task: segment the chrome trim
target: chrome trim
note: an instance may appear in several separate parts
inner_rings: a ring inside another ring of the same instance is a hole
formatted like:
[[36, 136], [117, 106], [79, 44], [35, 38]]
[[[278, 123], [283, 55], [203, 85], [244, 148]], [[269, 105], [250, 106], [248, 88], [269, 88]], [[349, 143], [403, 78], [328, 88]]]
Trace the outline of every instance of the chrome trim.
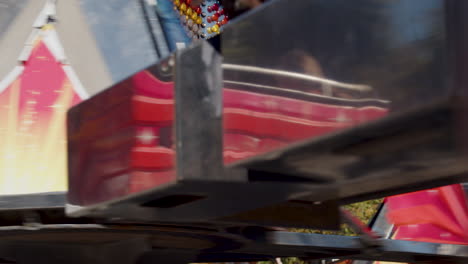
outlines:
[[293, 72], [265, 68], [252, 66], [231, 64], [222, 64], [222, 68], [225, 70], [232, 70], [257, 73], [264, 74], [282, 76], [295, 78], [304, 80], [309, 81], [317, 82], [342, 88], [357, 91], [364, 92], [371, 91], [373, 88], [367, 85], [353, 84], [344, 83], [319, 77], [304, 74]]
[[387, 104], [391, 101], [372, 98], [350, 99], [340, 98], [341, 97], [325, 96], [327, 95], [309, 93], [301, 91], [285, 88], [273, 86], [257, 84], [253, 83], [245, 82], [232, 81], [228, 80], [223, 80], [224, 83], [238, 85], [247, 86], [264, 89], [266, 90], [281, 91], [300, 95], [313, 96], [324, 98], [328, 98], [336, 100], [351, 102], [360, 102], [373, 101]]

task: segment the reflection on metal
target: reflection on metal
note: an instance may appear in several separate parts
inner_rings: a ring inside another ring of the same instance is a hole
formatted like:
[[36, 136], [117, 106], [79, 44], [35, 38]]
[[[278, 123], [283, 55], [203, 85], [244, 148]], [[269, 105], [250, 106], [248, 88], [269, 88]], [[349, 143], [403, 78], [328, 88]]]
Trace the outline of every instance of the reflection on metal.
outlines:
[[269, 90], [275, 92], [275, 91], [280, 92], [286, 92], [291, 94], [295, 94], [305, 96], [310, 96], [326, 98], [347, 102], [378, 102], [384, 104], [390, 104], [390, 102], [385, 100], [381, 100], [372, 98], [363, 98], [349, 99], [337, 97], [327, 96], [320, 94], [300, 91], [281, 87], [278, 87], [260, 84], [237, 81], [232, 81], [226, 79], [222, 81], [226, 84], [230, 84], [243, 86], [247, 88], [258, 88], [267, 91]]
[[375, 219], [373, 222], [371, 227], [373, 231], [380, 235], [382, 237], [386, 239], [390, 239], [392, 235], [392, 232], [394, 228], [394, 225], [388, 222], [386, 215], [388, 211], [388, 206], [384, 203], [376, 214]]
[[[180, 53], [178, 59], [184, 55], [184, 64], [176, 63], [177, 82], [176, 99], [172, 98], [175, 84], [160, 71], [166, 72], [170, 66], [170, 59], [138, 73], [108, 90], [92, 98], [69, 111], [69, 157], [70, 175], [69, 203], [83, 207], [69, 207], [70, 215], [77, 216], [92, 214], [101, 215], [109, 209], [116, 215], [133, 211], [131, 215], [141, 221], [152, 218], [156, 221], [205, 221], [209, 219], [227, 223], [264, 223], [279, 224], [281, 219], [287, 219], [289, 213], [306, 212], [310, 217], [289, 219], [286, 226], [318, 224], [314, 212], [320, 210], [327, 228], [338, 226], [336, 205], [333, 201], [317, 206], [305, 207], [300, 204], [280, 204], [293, 192], [303, 192], [312, 188], [316, 199], [325, 200], [320, 196], [333, 194], [333, 188], [292, 185], [286, 188], [284, 184], [258, 184], [250, 185], [244, 172], [224, 171], [222, 159], [232, 150], [224, 146], [224, 156], [221, 152], [223, 146], [222, 139], [221, 114], [236, 115], [237, 113], [223, 109], [219, 87], [221, 66], [208, 65], [215, 53], [209, 44], [203, 42], [200, 46], [194, 46]], [[242, 96], [250, 93], [225, 89], [225, 98], [233, 103], [249, 103], [251, 99], [243, 100]], [[256, 193], [259, 187], [267, 195], [252, 202], [249, 195], [238, 197], [242, 193]], [[294, 118], [284, 114], [277, 122], [303, 126], [305, 122], [295, 122]], [[286, 213], [267, 219], [262, 217], [262, 211], [270, 214], [280, 209]], [[279, 146], [282, 142], [264, 140], [264, 152], [271, 146]], [[217, 210], [203, 210], [206, 206], [213, 203], [220, 205]], [[139, 132], [149, 134], [148, 139], [141, 143]], [[200, 119], [209, 120], [208, 126], [201, 125]], [[281, 100], [265, 95], [262, 100]], [[247, 210], [253, 210], [251, 215], [240, 214]], [[203, 68], [210, 66], [210, 74]], [[178, 125], [174, 136], [174, 122]], [[128, 198], [137, 199], [128, 204]], [[174, 120], [173, 107], [176, 111], [176, 120]], [[118, 204], [119, 209], [114, 209], [113, 204]], [[320, 122], [308, 122], [321, 126]], [[154, 194], [154, 188], [158, 188], [158, 194]], [[238, 202], [232, 205], [232, 197]], [[93, 143], [83, 145], [84, 141]], [[191, 211], [187, 217], [186, 209]], [[314, 130], [313, 124], [308, 130]], [[255, 115], [251, 121], [256, 122]]]
[[[175, 118], [176, 152], [177, 158], [176, 162], [178, 178], [186, 180], [198, 180], [202, 174], [205, 180], [223, 180], [223, 166], [222, 161], [223, 157], [222, 126], [222, 88], [221, 56], [206, 41], [176, 54], [175, 77]], [[199, 120], [204, 120], [206, 125], [200, 125]], [[195, 67], [190, 71], [186, 70]], [[213, 146], [208, 148], [205, 146]]]
[[[246, 88], [221, 87], [220, 68], [208, 69], [216, 56], [206, 43], [191, 47], [175, 56], [176, 83], [159, 73], [170, 63], [149, 67], [75, 108], [69, 112], [70, 160], [70, 201], [75, 207], [69, 212], [74, 216], [105, 217], [113, 221], [199, 226], [209, 229], [222, 229], [232, 240], [218, 245], [229, 247], [229, 254], [222, 250], [198, 254], [194, 262], [232, 260], [261, 260], [292, 255], [314, 259], [336, 258], [390, 260], [451, 259], [458, 261], [468, 259], [467, 247], [378, 239], [378, 243], [364, 243], [361, 238], [273, 232], [256, 227], [252, 233], [236, 227], [247, 225], [264, 226], [338, 227], [338, 204], [460, 181], [468, 169], [463, 157], [454, 146], [454, 108], [444, 96], [448, 88], [440, 84], [443, 53], [438, 51], [445, 45], [443, 1], [424, 2], [420, 1], [409, 17], [400, 11], [409, 1], [366, 1], [320, 1], [278, 0], [225, 29], [223, 39], [224, 72], [230, 74], [223, 83]], [[321, 96], [312, 95], [316, 87], [304, 87], [307, 92], [291, 93], [297, 80], [338, 87], [340, 94], [325, 90]], [[332, 30], [312, 21], [330, 17], [341, 11], [351, 19], [336, 20], [338, 30]], [[391, 29], [399, 29], [408, 21], [423, 28], [417, 43], [413, 37]], [[298, 68], [290, 51], [296, 50], [314, 66]], [[354, 95], [363, 92], [375, 92], [376, 99], [362, 100], [355, 104]], [[261, 21], [271, 23], [271, 18], [279, 19], [272, 33]], [[286, 10], [296, 20], [282, 19]], [[155, 250], [146, 254], [155, 258], [162, 252]], [[312, 74], [322, 69], [326, 79]], [[429, 104], [426, 99], [440, 99], [439, 104]], [[279, 37], [286, 32], [292, 36], [288, 39]], [[278, 96], [279, 90], [290, 94]], [[249, 46], [249, 40], [260, 44]], [[277, 39], [280, 45], [270, 45]], [[323, 103], [322, 98], [334, 99]]]
[[[270, 69], [266, 68], [251, 66], [243, 65], [227, 64], [223, 64], [222, 66], [224, 70], [232, 70], [249, 72], [269, 75], [280, 76], [299, 79], [309, 81], [330, 85], [341, 88], [355, 91], [366, 92], [370, 91], [373, 89], [367, 85], [351, 84], [340, 82], [319, 77], [304, 74], [300, 73], [281, 70]], [[331, 92], [324, 91], [325, 94], [331, 94]]]
[[[285, 69], [280, 70], [263, 67], [234, 64], [223, 64], [225, 89], [224, 96], [224, 132], [225, 164], [246, 160], [264, 154], [287, 147], [287, 145], [309, 139], [316, 138], [363, 123], [381, 118], [387, 114], [391, 103], [387, 100], [375, 99], [370, 86], [340, 82], [315, 76], [310, 72], [303, 72], [303, 69], [289, 68], [280, 62], [274, 62], [275, 67]], [[235, 59], [225, 54], [225, 60]], [[323, 179], [316, 174], [315, 180]], [[298, 58], [287, 58], [286, 60], [294, 60]], [[275, 57], [271, 56], [270, 60], [275, 61]], [[319, 65], [312, 63], [314, 67]]]
[[[186, 80], [190, 85], [177, 84], [176, 94], [188, 91], [195, 94], [182, 99], [199, 98], [210, 98], [216, 117], [223, 113], [224, 131], [224, 153], [228, 158], [225, 164], [236, 161], [236, 168], [252, 171], [244, 182], [266, 181], [307, 182], [308, 187], [323, 184], [336, 184], [341, 188], [339, 197], [329, 195], [330, 199], [338, 198], [343, 199], [368, 197], [382, 191], [399, 192], [396, 188], [413, 187], [418, 183], [431, 185], [436, 178], [447, 184], [453, 177], [447, 174], [447, 167], [435, 165], [434, 161], [449, 153], [455, 155], [447, 141], [441, 141], [445, 151], [431, 151], [432, 144], [443, 135], [453, 133], [448, 125], [450, 114], [442, 107], [430, 105], [420, 111], [416, 110], [402, 117], [394, 114], [407, 110], [411, 106], [398, 107], [408, 100], [416, 104], [428, 102], [420, 99], [425, 95], [427, 85], [433, 85], [441, 71], [431, 71], [442, 67], [437, 57], [427, 56], [422, 60], [421, 54], [437, 54], [442, 58], [445, 54], [436, 52], [448, 42], [440, 30], [444, 25], [443, 1], [436, 0], [428, 6], [418, 1], [418, 9], [411, 11], [423, 18], [433, 18], [433, 26], [428, 28], [427, 19], [418, 19], [416, 23], [425, 28], [421, 41], [414, 43], [411, 36], [396, 34], [388, 34], [389, 41], [382, 41], [379, 27], [371, 26], [370, 17], [364, 16], [344, 22], [340, 19], [338, 29], [348, 24], [350, 32], [357, 35], [350, 39], [356, 49], [347, 54], [336, 54], [336, 50], [326, 45], [315, 46], [317, 36], [322, 36], [321, 41], [335, 42], [335, 32], [312, 26], [317, 17], [311, 17], [304, 7], [315, 7], [311, 11], [323, 12], [340, 11], [348, 15], [356, 15], [348, 10], [350, 3], [290, 0], [290, 2], [276, 1], [248, 17], [226, 28], [223, 38], [224, 71], [230, 73], [249, 72], [254, 80], [261, 77], [283, 76], [286, 81], [303, 80], [321, 84], [333, 85], [346, 91], [370, 92], [378, 89], [377, 100], [361, 101], [362, 105], [354, 105], [350, 99], [324, 103], [315, 100], [324, 97], [293, 98], [289, 96], [272, 96], [271, 89], [259, 92], [246, 89], [242, 90], [229, 87], [224, 90], [224, 108], [221, 112], [218, 96], [214, 96], [216, 88], [198, 88], [192, 84], [205, 77], [207, 82], [213, 82], [209, 74], [202, 74], [196, 78], [191, 75], [196, 71], [196, 63], [177, 69], [177, 73], [192, 78]], [[123, 190], [130, 177], [121, 167], [117, 172], [110, 162], [101, 178], [86, 183], [100, 191], [99, 183], [109, 187], [109, 197], [103, 192], [89, 191], [103, 196], [98, 200], [85, 202], [91, 204], [129, 195], [128, 189]], [[289, 33], [306, 43], [300, 46], [292, 45], [291, 41], [277, 38], [276, 32], [267, 33], [266, 28], [242, 26], [268, 21], [284, 10], [294, 11], [295, 16], [314, 30], [304, 36], [303, 31], [291, 26], [291, 20], [280, 20], [276, 26], [291, 28]], [[405, 6], [406, 1], [400, 0], [376, 4], [362, 10], [372, 14], [371, 18], [379, 19], [381, 28], [394, 27], [396, 22], [407, 22], [409, 18], [399, 12], [389, 13], [389, 6], [399, 9]], [[184, 114], [179, 112], [179, 120], [175, 120], [193, 128], [177, 133], [175, 139], [166, 139], [164, 146], [165, 154], [169, 153], [177, 141], [177, 146], [196, 143], [180, 139], [191, 137], [183, 134], [208, 128], [212, 124], [199, 115], [188, 122], [180, 118]], [[329, 78], [314, 77], [308, 69], [289, 67], [296, 57], [306, 58], [314, 66], [320, 66]], [[398, 63], [401, 51], [406, 53], [405, 61], [396, 73], [390, 70], [379, 74], [377, 80], [368, 71], [386, 66], [389, 62]], [[156, 76], [154, 85], [141, 85], [148, 91], [155, 93], [169, 87], [173, 83], [163, 83]], [[211, 148], [220, 149], [219, 141], [212, 144], [199, 144], [186, 155], [196, 158], [196, 151], [207, 151]], [[135, 79], [147, 73], [140, 72], [111, 89], [136, 88]], [[353, 84], [334, 80], [347, 80], [344, 76], [356, 68], [353, 77], [366, 85]], [[145, 174], [148, 182], [147, 188], [159, 186], [156, 175], [149, 176]], [[228, 79], [230, 83], [251, 83], [251, 80], [243, 80], [242, 74], [233, 75], [238, 78]], [[440, 114], [443, 118], [431, 122], [422, 120], [421, 116]], [[254, 48], [254, 58], [247, 56], [235, 56], [250, 48]], [[452, 172], [462, 172], [466, 170], [466, 165], [451, 166]], [[433, 100], [447, 87], [438, 86], [439, 90], [429, 94]], [[171, 107], [173, 102], [159, 103], [155, 102], [151, 107]], [[107, 122], [124, 119], [120, 116], [108, 117]], [[409, 77], [403, 72], [412, 70], [414, 65], [416, 73]], [[461, 158], [449, 156], [448, 160], [454, 164]], [[413, 52], [407, 49], [412, 42], [418, 48]], [[268, 63], [284, 70], [269, 69], [265, 67]], [[276, 87], [261, 83], [250, 87]], [[260, 41], [258, 46], [247, 45], [249, 41]], [[76, 118], [77, 126], [89, 126], [84, 122], [79, 123], [80, 118]], [[329, 54], [329, 60], [320, 60], [324, 53]], [[173, 156], [164, 155], [170, 166]], [[248, 66], [247, 60], [258, 62], [255, 66]], [[94, 170], [105, 163], [95, 161]], [[371, 177], [378, 184], [365, 184]], [[282, 41], [281, 45], [270, 45], [274, 40]], [[110, 106], [96, 104], [110, 112]], [[411, 143], [412, 147], [405, 156], [406, 146]], [[301, 53], [295, 57], [290, 55], [298, 49]], [[222, 175], [218, 177], [228, 181], [233, 179]], [[418, 152], [426, 153], [430, 157], [421, 161], [417, 159], [428, 157]], [[134, 168], [123, 161], [125, 169]], [[379, 55], [383, 56], [386, 60], [374, 60]], [[163, 130], [168, 135], [173, 135], [170, 129]], [[198, 170], [198, 178], [204, 178], [203, 173]], [[243, 58], [246, 63], [233, 63]], [[101, 138], [93, 138], [99, 146]], [[381, 145], [386, 147], [389, 151], [381, 151]], [[176, 113], [180, 106], [175, 100]], [[83, 103], [80, 111], [87, 112]], [[157, 163], [148, 158], [147, 164]], [[359, 0], [363, 4], [355, 7], [360, 8], [367, 1]], [[388, 101], [390, 105], [376, 104]], [[81, 148], [82, 144], [77, 139], [76, 144]], [[340, 128], [347, 131], [338, 134]], [[378, 82], [377, 86], [366, 84]], [[431, 130], [435, 123], [437, 131]], [[419, 68], [423, 61], [426, 67]], [[122, 193], [114, 192], [117, 187]], [[411, 136], [406, 135], [411, 128]], [[416, 176], [410, 178], [405, 173]], [[160, 118], [159, 113], [153, 118]]]

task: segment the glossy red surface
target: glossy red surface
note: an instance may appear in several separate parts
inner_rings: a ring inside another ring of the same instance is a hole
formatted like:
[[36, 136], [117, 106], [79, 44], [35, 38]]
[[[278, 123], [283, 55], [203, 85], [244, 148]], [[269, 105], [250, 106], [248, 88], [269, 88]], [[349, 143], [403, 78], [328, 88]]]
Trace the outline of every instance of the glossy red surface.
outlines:
[[291, 143], [322, 135], [376, 119], [385, 115], [387, 110], [383, 108], [370, 105], [361, 107], [351, 107], [347, 105], [336, 105], [314, 102], [313, 99], [303, 100], [271, 95], [228, 89], [224, 89], [224, 154], [225, 164], [277, 149]]
[[395, 225], [395, 232], [394, 239], [429, 242], [441, 243], [468, 244], [468, 200], [463, 190], [460, 185], [452, 185], [439, 188], [412, 193], [395, 196], [387, 198], [387, 202], [389, 210], [387, 216], [389, 221]]
[[[90, 204], [107, 200], [175, 181], [175, 154], [173, 121], [174, 115], [173, 83], [159, 80], [148, 72], [143, 71], [73, 109], [70, 113], [70, 143], [71, 154], [70, 163], [72, 183], [71, 192], [72, 202], [80, 204]], [[224, 125], [224, 162], [227, 164], [284, 147], [288, 144], [319, 136], [375, 119], [384, 116], [388, 110], [371, 104], [357, 107], [353, 107], [339, 100], [340, 104], [327, 104], [316, 101], [313, 96], [303, 100], [273, 95], [225, 88], [223, 93], [224, 99], [223, 119]]]
[[69, 113], [69, 119], [77, 122], [69, 122], [70, 176], [70, 198], [73, 203], [82, 204], [90, 204], [115, 198], [170, 182], [175, 180], [174, 159], [175, 155], [172, 145], [172, 129], [174, 112], [173, 91], [173, 84], [159, 80], [146, 71], [142, 71], [125, 81], [83, 103]]

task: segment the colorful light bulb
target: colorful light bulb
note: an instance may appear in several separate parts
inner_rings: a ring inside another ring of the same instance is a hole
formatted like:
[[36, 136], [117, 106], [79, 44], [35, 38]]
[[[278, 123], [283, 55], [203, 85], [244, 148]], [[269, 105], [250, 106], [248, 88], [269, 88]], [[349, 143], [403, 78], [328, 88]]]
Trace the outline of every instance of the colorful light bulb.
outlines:
[[187, 10], [187, 5], [184, 3], [183, 2], [180, 6], [180, 10], [184, 12]]
[[219, 33], [219, 29], [220, 29], [218, 25], [216, 24], [211, 27], [211, 31], [214, 33]]

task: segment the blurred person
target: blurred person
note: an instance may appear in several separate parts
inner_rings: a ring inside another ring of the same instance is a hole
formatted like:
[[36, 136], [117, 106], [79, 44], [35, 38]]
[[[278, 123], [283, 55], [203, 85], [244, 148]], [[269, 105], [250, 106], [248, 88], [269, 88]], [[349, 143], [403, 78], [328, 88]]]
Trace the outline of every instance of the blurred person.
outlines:
[[[321, 78], [324, 78], [324, 73], [320, 64], [317, 59], [312, 56], [303, 50], [299, 49], [295, 49], [285, 53], [277, 64], [280, 70], [282, 70], [294, 73], [299, 73], [313, 76]], [[314, 82], [306, 81], [289, 77], [283, 77], [278, 76], [276, 79], [279, 87], [301, 91], [314, 94], [323, 94], [323, 91], [331, 89], [328, 85], [318, 82]]]

